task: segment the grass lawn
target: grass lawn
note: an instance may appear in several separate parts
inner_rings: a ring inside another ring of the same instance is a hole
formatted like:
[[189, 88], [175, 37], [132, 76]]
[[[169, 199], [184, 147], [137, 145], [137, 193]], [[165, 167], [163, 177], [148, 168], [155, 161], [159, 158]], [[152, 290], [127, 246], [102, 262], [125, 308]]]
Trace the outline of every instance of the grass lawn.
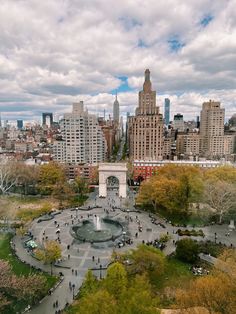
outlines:
[[[0, 259], [8, 261], [9, 263], [12, 267], [12, 271], [18, 276], [22, 275], [26, 276], [30, 276], [32, 274], [40, 274], [46, 278], [46, 284], [47, 284], [46, 288], [49, 289], [57, 282], [58, 278], [54, 276], [50, 276], [49, 274], [40, 272], [23, 263], [14, 256], [11, 249], [10, 243], [12, 236], [13, 235], [7, 234], [0, 234]], [[20, 311], [26, 307], [28, 305], [24, 302], [20, 302], [18, 301], [16, 305], [16, 310]], [[12, 312], [6, 311], [5, 310], [4, 314], [12, 314]]]

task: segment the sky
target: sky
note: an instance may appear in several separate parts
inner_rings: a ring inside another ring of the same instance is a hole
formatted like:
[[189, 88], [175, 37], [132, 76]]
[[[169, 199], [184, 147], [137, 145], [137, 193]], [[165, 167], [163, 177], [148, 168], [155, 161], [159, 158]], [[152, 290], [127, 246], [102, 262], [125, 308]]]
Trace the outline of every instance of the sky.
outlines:
[[121, 114], [125, 116], [127, 112], [133, 113], [138, 104], [138, 91], [142, 89], [145, 68], [150, 68], [153, 89], [157, 91], [157, 103], [163, 113], [164, 98], [171, 98], [171, 119], [175, 113], [183, 113], [185, 121], [195, 119], [200, 113], [202, 103], [210, 99], [220, 101], [225, 109], [227, 119], [236, 112], [236, 0], [103, 0], [0, 0], [0, 110], [2, 119], [40, 120], [42, 112], [53, 112], [58, 117], [71, 110], [71, 104], [82, 100], [90, 112], [100, 115], [106, 110], [107, 116], [112, 113], [112, 106], [117, 90]]

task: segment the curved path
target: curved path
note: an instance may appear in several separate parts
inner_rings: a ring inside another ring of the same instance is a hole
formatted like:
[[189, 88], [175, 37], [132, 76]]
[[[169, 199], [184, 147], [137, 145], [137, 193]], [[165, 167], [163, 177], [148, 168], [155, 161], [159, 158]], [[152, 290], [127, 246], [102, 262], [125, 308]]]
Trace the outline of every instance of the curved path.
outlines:
[[[77, 293], [82, 283], [88, 269], [98, 268], [93, 272], [97, 277], [104, 276], [103, 269], [100, 274], [99, 265], [104, 267], [109, 263], [113, 248], [110, 247], [97, 249], [92, 247], [90, 243], [77, 244], [73, 244], [73, 239], [69, 231], [73, 222], [76, 223], [77, 219], [88, 214], [95, 214], [100, 216], [104, 216], [104, 209], [111, 210], [111, 205], [116, 206], [120, 206], [120, 200], [113, 191], [110, 193], [106, 199], [99, 199], [95, 193], [91, 193], [90, 197], [86, 204], [91, 206], [95, 204], [102, 206], [102, 208], [96, 208], [87, 212], [85, 211], [77, 211], [65, 210], [50, 221], [45, 221], [38, 223], [34, 220], [30, 230], [36, 239], [37, 244], [43, 243], [43, 237], [47, 236], [49, 240], [55, 240], [57, 237], [56, 233], [57, 227], [55, 219], [60, 226], [60, 235], [62, 250], [62, 257], [61, 267], [52, 267], [55, 274], [63, 273], [64, 279], [51, 295], [46, 296], [39, 305], [30, 310], [30, 313], [39, 314], [51, 314], [60, 309], [63, 309], [67, 303], [73, 303], [73, 294]], [[129, 218], [129, 223], [128, 227], [133, 241], [133, 245], [128, 245], [117, 250], [123, 251], [135, 247], [143, 241], [151, 241], [157, 238], [162, 234], [168, 232], [172, 237], [164, 251], [167, 255], [173, 252], [175, 248], [172, 240], [178, 240], [179, 237], [175, 234], [176, 228], [167, 223], [157, 219], [165, 225], [165, 228], [152, 224], [148, 213], [137, 213], [131, 212], [128, 214], [117, 209], [114, 211], [110, 211], [109, 216], [125, 221]], [[205, 239], [215, 240], [215, 234], [217, 232], [218, 240], [228, 245], [232, 244], [236, 247], [236, 231], [232, 232], [229, 238], [224, 235], [228, 230], [227, 226], [211, 226], [202, 228], [206, 236]], [[16, 236], [13, 240], [16, 249], [16, 253], [20, 259], [28, 263], [45, 271], [50, 272], [50, 266], [44, 265], [40, 262], [36, 260], [23, 248], [21, 239]], [[138, 225], [136, 218], [140, 221], [143, 231], [139, 233], [137, 239], [135, 235], [138, 231]], [[69, 282], [75, 286], [74, 293], [69, 286]], [[53, 303], [58, 301], [58, 309], [53, 308]], [[130, 194], [129, 196], [131, 201], [135, 198]], [[126, 208], [125, 204], [126, 200], [122, 207]], [[96, 259], [93, 261], [93, 255]], [[132, 208], [132, 204], [129, 208]]]

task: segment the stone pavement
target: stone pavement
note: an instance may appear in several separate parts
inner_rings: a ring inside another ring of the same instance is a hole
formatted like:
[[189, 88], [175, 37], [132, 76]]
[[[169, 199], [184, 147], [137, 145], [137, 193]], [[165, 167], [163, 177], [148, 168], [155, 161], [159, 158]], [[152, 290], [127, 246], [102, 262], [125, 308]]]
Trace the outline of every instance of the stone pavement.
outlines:
[[[122, 221], [129, 220], [128, 229], [134, 244], [128, 245], [116, 250], [124, 251], [135, 247], [144, 241], [151, 241], [160, 237], [161, 234], [169, 233], [172, 237], [164, 251], [166, 255], [170, 254], [176, 249], [173, 240], [177, 241], [180, 237], [175, 234], [177, 228], [159, 218], [158, 219], [166, 228], [152, 224], [148, 213], [144, 212], [140, 213], [133, 212], [134, 196], [130, 191], [127, 199], [121, 201], [114, 191], [109, 191], [108, 198], [98, 198], [97, 191], [94, 191], [86, 202], [86, 206], [98, 205], [102, 208], [96, 208], [89, 211], [72, 211], [68, 209], [63, 211], [53, 219], [48, 221], [43, 221], [38, 224], [36, 219], [32, 224], [30, 230], [39, 246], [43, 244], [43, 239], [47, 236], [49, 240], [56, 240], [57, 236], [57, 224], [59, 224], [62, 250], [62, 258], [61, 267], [52, 267], [55, 274], [63, 273], [64, 279], [54, 292], [43, 299], [41, 303], [30, 311], [30, 313], [37, 314], [50, 314], [55, 312], [56, 310], [63, 309], [67, 303], [72, 303], [73, 299], [73, 293], [76, 295], [81, 285], [88, 269], [97, 268], [98, 270], [94, 272], [96, 276], [100, 277], [100, 275], [104, 276], [105, 271], [99, 269], [100, 263], [104, 267], [108, 264], [114, 248], [110, 247], [98, 248], [93, 247], [90, 243], [84, 243], [80, 244], [76, 243], [71, 235], [70, 230], [72, 223], [76, 224], [77, 220], [82, 216], [86, 217], [88, 213], [97, 215], [101, 217], [105, 216], [104, 209], [109, 211], [109, 216]], [[228, 230], [227, 226], [211, 226], [202, 228], [206, 236], [205, 239], [215, 240], [215, 232], [217, 235], [217, 240], [228, 245], [232, 244], [236, 247], [236, 232], [232, 231], [229, 238], [224, 235]], [[45, 271], [50, 272], [50, 266], [45, 265], [31, 257], [23, 247], [21, 239], [16, 235], [14, 241], [16, 252], [20, 259], [32, 265]], [[115, 212], [111, 211], [111, 206], [116, 206], [124, 208], [129, 208], [129, 213], [116, 209]], [[139, 233], [137, 220], [140, 221], [143, 231]], [[76, 285], [73, 292], [69, 287], [69, 283]], [[53, 308], [53, 303], [57, 301], [59, 305], [57, 309]], [[137, 232], [139, 237], [134, 237]], [[94, 263], [93, 261], [93, 255], [95, 258]]]

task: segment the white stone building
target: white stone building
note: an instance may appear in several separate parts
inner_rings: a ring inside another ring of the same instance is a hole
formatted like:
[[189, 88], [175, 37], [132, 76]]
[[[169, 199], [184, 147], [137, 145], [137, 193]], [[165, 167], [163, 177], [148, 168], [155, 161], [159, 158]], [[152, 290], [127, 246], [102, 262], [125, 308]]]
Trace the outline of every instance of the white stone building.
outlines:
[[79, 103], [74, 103], [73, 106], [72, 113], [65, 113], [64, 118], [60, 121], [60, 125], [62, 140], [54, 142], [53, 152], [54, 154], [54, 160], [65, 163], [74, 165], [78, 164], [93, 163], [97, 163], [105, 160], [106, 144], [104, 136], [101, 128], [98, 124], [97, 117], [94, 115], [88, 113], [85, 109], [82, 101]]

